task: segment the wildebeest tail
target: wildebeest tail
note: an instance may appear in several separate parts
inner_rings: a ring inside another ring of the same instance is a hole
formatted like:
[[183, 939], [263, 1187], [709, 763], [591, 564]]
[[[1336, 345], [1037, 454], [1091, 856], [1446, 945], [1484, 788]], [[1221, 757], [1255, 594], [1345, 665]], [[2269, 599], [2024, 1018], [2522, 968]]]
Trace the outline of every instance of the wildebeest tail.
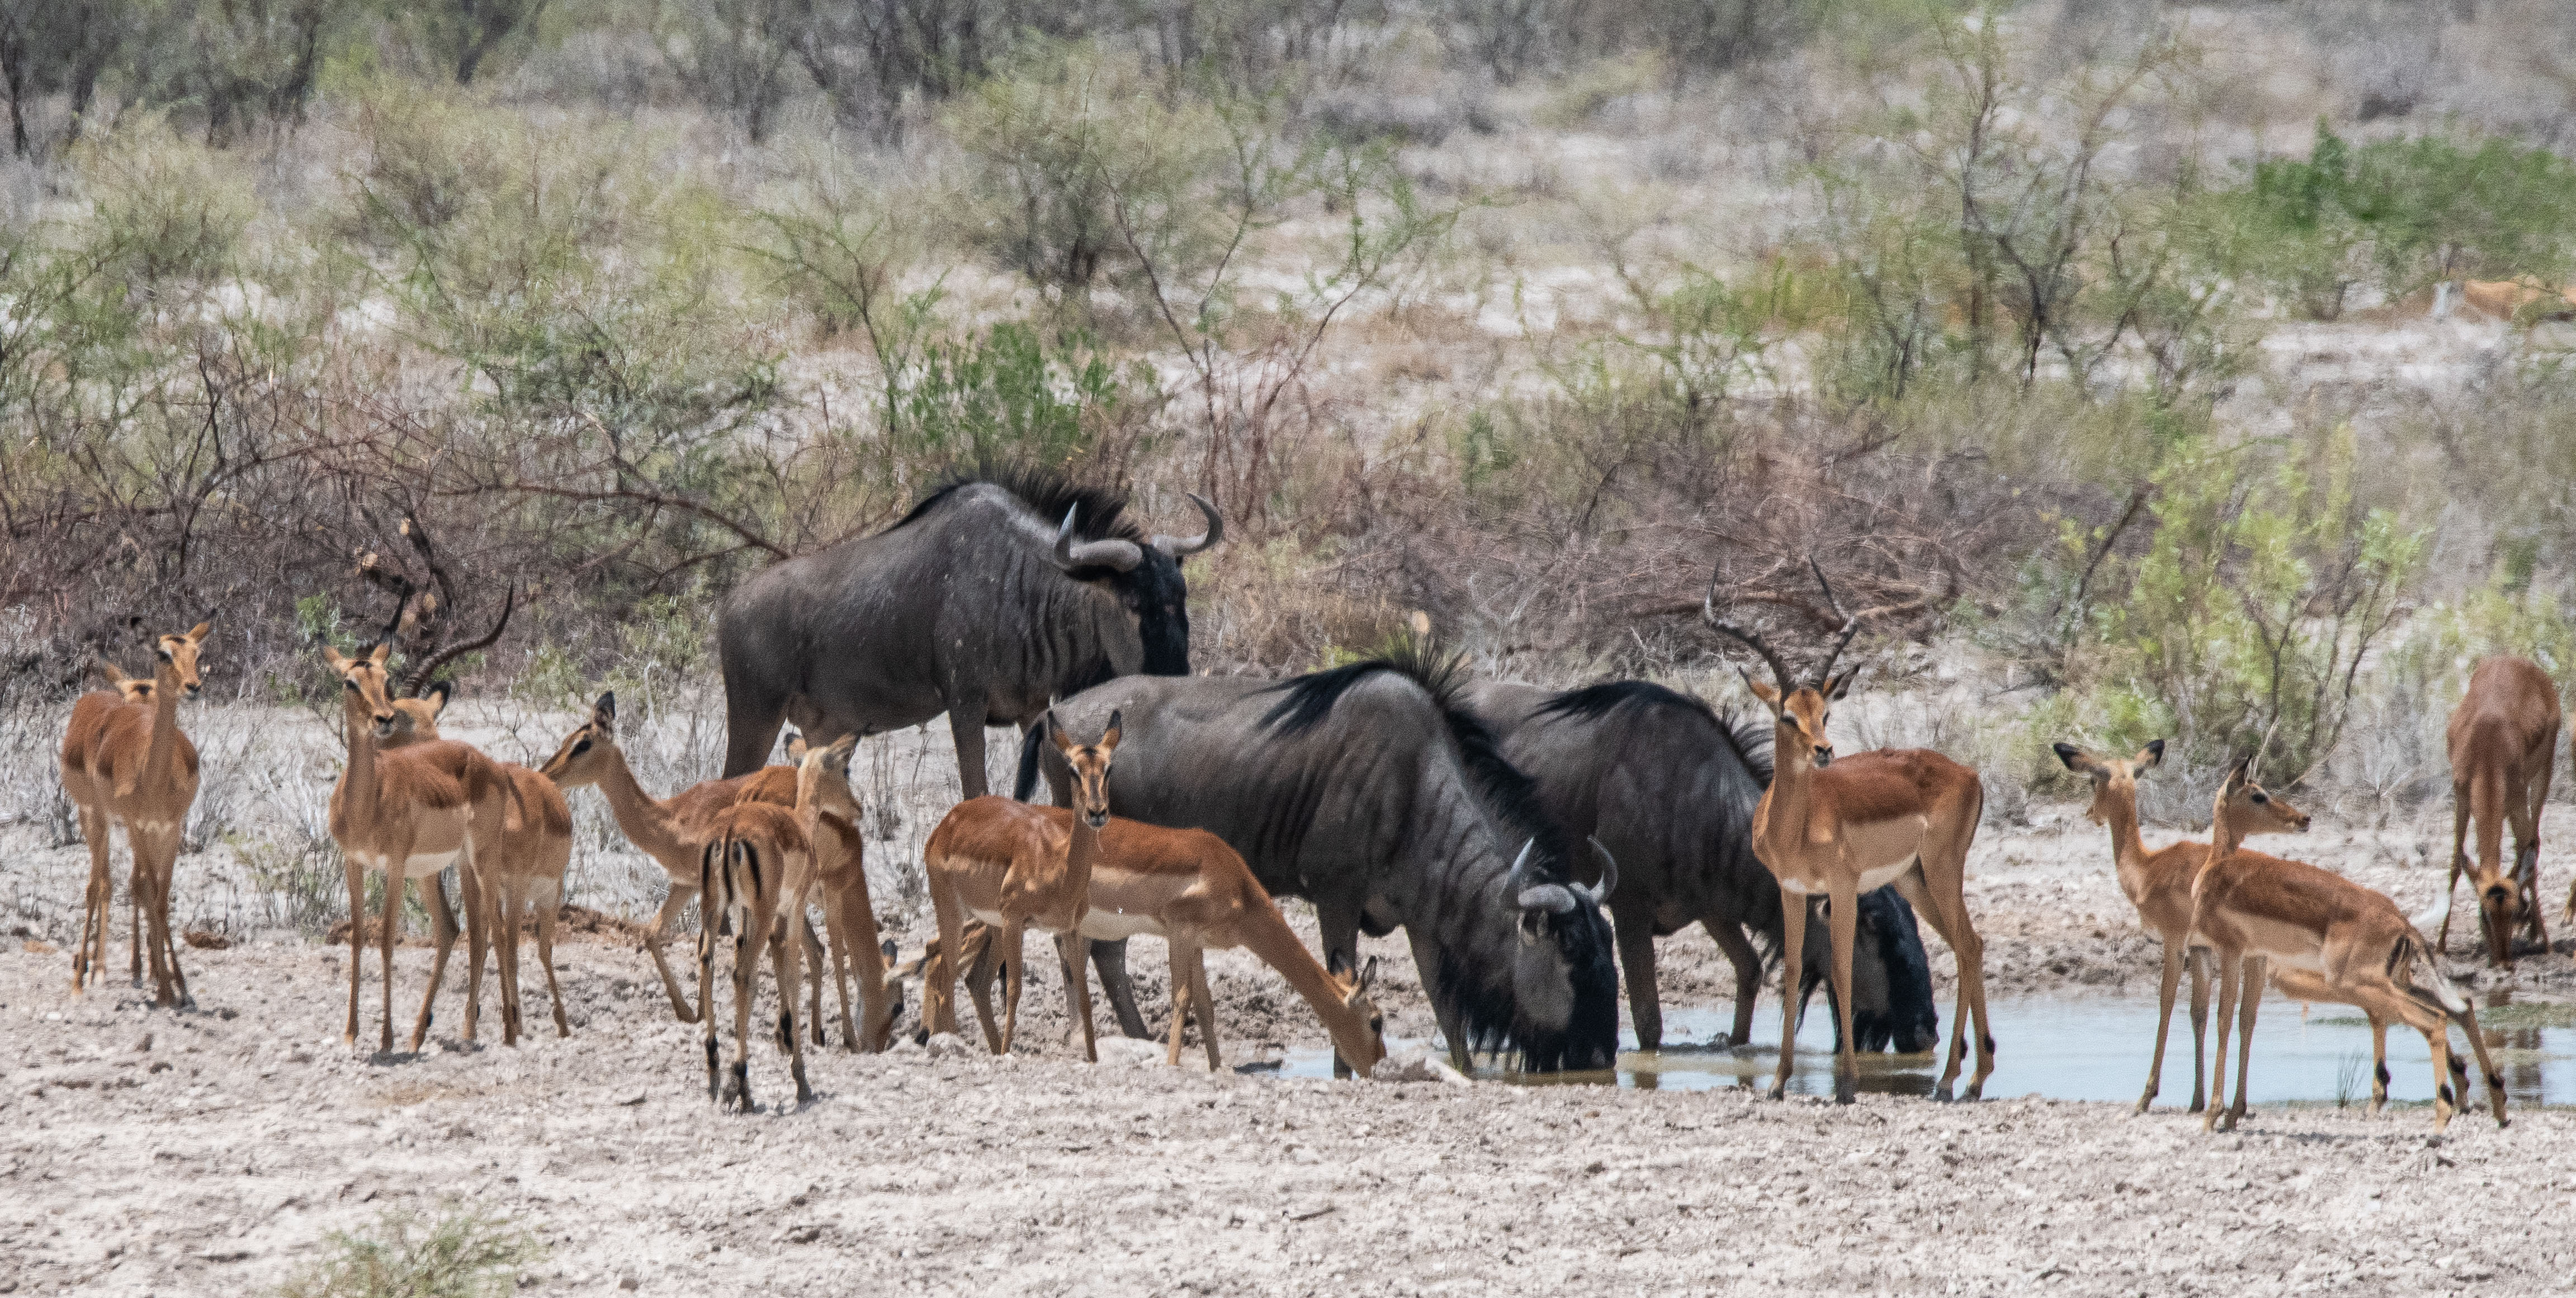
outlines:
[[2393, 948], [2385, 970], [2391, 978], [2402, 986], [2413, 986], [2429, 991], [2447, 1013], [2456, 1016], [2470, 1010], [2470, 1002], [2460, 988], [2440, 968], [2428, 943], [2410, 926]]
[[1013, 797], [1022, 802], [1032, 802], [1040, 780], [1040, 763], [1046, 726], [1042, 723], [1028, 728], [1023, 740]]

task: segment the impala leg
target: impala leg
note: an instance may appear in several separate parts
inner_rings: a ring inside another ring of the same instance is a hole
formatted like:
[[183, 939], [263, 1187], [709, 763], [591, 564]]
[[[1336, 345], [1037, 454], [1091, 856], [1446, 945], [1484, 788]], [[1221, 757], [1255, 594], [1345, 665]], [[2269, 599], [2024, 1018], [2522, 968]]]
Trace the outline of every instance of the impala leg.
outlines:
[[[1805, 895], [1786, 892], [1785, 888], [1780, 896], [1783, 921], [1782, 968], [1783, 972], [1782, 1033], [1777, 1070], [1767, 1098], [1777, 1101], [1785, 1098], [1786, 1087], [1793, 1070], [1801, 999], [1791, 990], [1803, 967], [1803, 948], [1807, 911]], [[1941, 1094], [1946, 1099], [1950, 1078], [1956, 1074], [1955, 1048], [1952, 1065], [1942, 1082]]]
[[[825, 964], [825, 946], [812, 925], [810, 916], [800, 907], [796, 927], [800, 936], [803, 955], [800, 961], [800, 968], [811, 966], [818, 976], [805, 982], [809, 999], [808, 1017], [814, 1045], [827, 1045], [822, 1006], [822, 982], [819, 975]], [[827, 912], [826, 921], [828, 927], [829, 917]]]
[[344, 1045], [354, 1046], [359, 1028], [359, 1006], [365, 908], [363, 892], [364, 867], [359, 858], [344, 850], [346, 880], [350, 898], [350, 940], [347, 1015], [344, 1031]]
[[886, 957], [879, 944], [880, 937], [864, 892], [864, 881], [852, 884], [854, 891], [843, 898], [843, 931], [850, 935], [852, 945], [848, 953], [852, 976], [858, 980], [863, 1044], [851, 1047], [875, 1053], [888, 1047], [899, 989], [889, 986], [886, 971]]
[[749, 1113], [756, 1107], [748, 1085], [748, 1061], [750, 1050], [752, 1013], [758, 965], [764, 944], [759, 929], [768, 915], [756, 888], [739, 914], [733, 933], [734, 956], [731, 979], [736, 1037], [723, 1099], [736, 1112]]
[[[2494, 1117], [2499, 1128], [2508, 1126], [2507, 1101], [2501, 1076], [2493, 1063], [2476, 1018], [2474, 1003], [2456, 1015], [2449, 1015], [2447, 1009], [2441, 1012], [2460, 1023], [2477, 1061]], [[2449, 1057], [2454, 1074], [2460, 1072], [2457, 1055]], [[2461, 1095], [2461, 1106], [2465, 1107], [2465, 1089]], [[2465, 1077], [2459, 1079], [2460, 1085], [2465, 1087]], [[2442, 1030], [2447, 1041], [2447, 1027]]]
[[844, 915], [845, 905], [837, 894], [827, 888], [822, 898], [829, 960], [817, 967], [818, 978], [827, 970], [834, 991], [846, 1051], [857, 1052], [863, 1047], [852, 1017], [848, 983], [851, 937]]
[[1196, 951], [1178, 938], [1169, 939], [1172, 1008], [1167, 1065], [1177, 1067], [1184, 1045], [1185, 1031], [1196, 989], [1190, 975], [1190, 960]]
[[2375, 1013], [2368, 1016], [2372, 1039], [2373, 1057], [2372, 1092], [2367, 1114], [2375, 1117], [2381, 1113], [2386, 1103], [2388, 1087], [2391, 1077], [2387, 1064], [2386, 1047], [2388, 1027], [2386, 1018]]
[[488, 913], [486, 892], [477, 872], [461, 867], [458, 872], [459, 900], [468, 949], [469, 978], [462, 1039], [469, 1044], [478, 1040], [481, 1004], [480, 995], [486, 960], [495, 937], [495, 919]]
[[2238, 1059], [2234, 1097], [2225, 1126], [2230, 1130], [2248, 1113], [2247, 1094], [2250, 1072], [2250, 1047], [2265, 977], [2266, 959], [2259, 955], [2249, 955], [2243, 959], [2243, 970], [2239, 980], [2240, 1001], [2237, 1034]]
[[1221, 1066], [1215, 1006], [1205, 967], [1203, 952], [1195, 949], [1195, 958], [1190, 963], [1197, 1013], [1210, 1073], [1217, 1074]]
[[1618, 958], [1627, 991], [1632, 1022], [1639, 1050], [1656, 1050], [1660, 1048], [1661, 1024], [1650, 909], [1639, 904], [1625, 907], [1613, 906], [1611, 915]]
[[82, 926], [74, 955], [74, 991], [83, 992], [92, 973], [104, 968], [112, 907], [113, 884], [109, 853], [110, 820], [106, 814], [84, 805], [76, 807], [79, 826], [91, 860], [91, 868], [85, 892]]
[[961, 956], [966, 969], [965, 984], [976, 1011], [980, 1027], [992, 1053], [1002, 1053], [1000, 1021], [993, 999], [1004, 973], [1004, 964], [993, 926], [977, 924], [967, 930], [967, 952]]
[[695, 886], [673, 882], [655, 920], [642, 939], [643, 948], [652, 960], [670, 1001], [674, 1015], [681, 1023], [695, 1023], [700, 1013], [690, 1006], [681, 986], [668, 965], [663, 948], [686, 905], [699, 891]]
[[175, 858], [180, 842], [179, 830], [175, 827], [145, 835], [148, 843], [140, 845], [151, 854], [148, 868], [138, 852], [138, 874], [146, 885], [135, 904], [145, 912], [146, 939], [150, 944], [150, 964], [157, 1006], [176, 1007], [181, 1003], [182, 982], [170, 921], [170, 895], [175, 874]]
[[181, 830], [173, 828], [170, 832], [158, 881], [157, 916], [159, 920], [160, 943], [166, 958], [175, 998], [174, 1004], [191, 1008], [196, 1006], [179, 959], [174, 926], [171, 921], [171, 903], [174, 887], [176, 858], [182, 846]]
[[469, 838], [465, 859], [467, 866], [481, 871], [481, 886], [494, 916], [494, 945], [500, 1016], [506, 1046], [516, 1046], [521, 1030], [521, 990], [518, 978], [518, 962], [523, 914], [522, 880], [505, 874], [501, 869], [477, 861]]
[[434, 1005], [440, 990], [444, 972], [459, 932], [457, 921], [447, 898], [440, 874], [421, 879], [420, 886], [431, 915], [435, 948], [431, 973], [408, 1048], [414, 1054], [421, 1050], [433, 1021]]
[[2213, 1072], [2210, 1102], [2203, 1115], [2205, 1131], [2218, 1130], [2225, 1110], [2224, 1096], [2227, 1078], [2227, 1045], [2239, 987], [2242, 961], [2232, 952], [2222, 949], [2217, 952], [2218, 989], [2212, 1053]]
[[1856, 877], [1839, 874], [1830, 887], [1828, 925], [1831, 944], [1829, 973], [1839, 1034], [1835, 1065], [1835, 1102], [1839, 1105], [1853, 1104], [1857, 1078], [1856, 1049], [1853, 1024], [1852, 967], [1858, 912]]
[[2168, 940], [2164, 945], [2162, 970], [2159, 988], [2159, 1007], [2149, 1075], [2135, 1111], [2141, 1114], [2148, 1112], [2159, 1091], [2170, 1022], [2185, 958], [2184, 944]]
[[1087, 1062], [1097, 1063], [1095, 1028], [1084, 959], [1088, 944], [1076, 931], [1058, 935], [1057, 944], [1060, 962], [1066, 982], [1071, 1010], [1079, 1023]]
[[[717, 936], [716, 918], [721, 897], [710, 859], [702, 865], [701, 922], [695, 945], [698, 970], [698, 1006], [707, 1078], [707, 1095], [712, 1102], [720, 1096], [720, 1064], [715, 1008], [712, 998], [714, 992], [713, 965]], [[712, 846], [706, 850], [706, 857], [711, 858], [719, 848]]]
[[531, 880], [531, 889], [540, 895], [536, 918], [536, 948], [546, 980], [551, 1002], [553, 1020], [560, 1038], [569, 1038], [568, 1021], [552, 956], [552, 945], [561, 910], [561, 880]]
[[2536, 943], [2541, 952], [2546, 953], [2548, 946], [2537, 868], [2539, 848], [2538, 819], [2550, 776], [2551, 760], [2543, 753], [2538, 763], [2539, 770], [2526, 785], [2522, 797], [2508, 799], [2508, 811], [2516, 845], [2514, 874], [2518, 898], [2524, 907], [2523, 936]]
[[2187, 959], [2191, 981], [2190, 1008], [2192, 1027], [2194, 1078], [2189, 1113], [2204, 1113], [2206, 1105], [2205, 1081], [2207, 1065], [2204, 1053], [2208, 1023], [2212, 974], [2211, 966], [2212, 954], [2208, 949], [2195, 947], [2188, 952]]
[[1007, 919], [996, 936], [997, 955], [1002, 962], [1004, 973], [1004, 1011], [999, 1053], [1007, 1053], [1015, 1039], [1016, 1013], [1023, 986], [1025, 968], [1024, 927], [1019, 920]]
[[[957, 1032], [954, 1003], [957, 975], [962, 965], [963, 927], [962, 907], [942, 869], [932, 868], [928, 882], [938, 934], [939, 949], [923, 968], [923, 1036]], [[998, 1040], [987, 1043], [998, 1051]]]
[[143, 930], [144, 899], [146, 888], [144, 855], [139, 837], [129, 823], [127, 838], [130, 862], [128, 894], [129, 924], [129, 984], [138, 987], [142, 984], [144, 959]]
[[406, 879], [399, 868], [409, 855], [407, 848], [403, 853], [389, 858], [393, 868], [388, 869], [378, 939], [382, 984], [380, 988], [381, 1012], [380, 1053], [392, 1054], [394, 1042], [392, 989], [394, 981], [393, 963], [395, 942], [400, 922], [400, 910]]
[[[1355, 904], [1337, 901], [1327, 903], [1319, 900], [1316, 904], [1319, 933], [1323, 948], [1322, 956], [1328, 970], [1341, 975], [1359, 968], [1356, 946], [1360, 908]], [[1336, 1051], [1332, 1075], [1337, 1080], [1346, 1080], [1353, 1074], [1350, 1066]]]
[[[1936, 901], [1919, 869], [1900, 876], [1892, 885], [1952, 949], [1958, 965], [1958, 991], [1945, 1065], [1932, 1097], [1936, 1101], [1951, 1101], [1955, 1082], [1966, 1061], [1968, 1045], [1966, 1037], [1973, 1011], [1979, 1036], [1991, 1043], [1983, 1018], [1981, 946], [1976, 946], [1973, 931], [1962, 933], [1963, 925], [1950, 909]], [[1981, 1054], [1981, 1071], [1972, 1079], [1966, 1098], [1979, 1099], [1986, 1069], [1991, 1069], [1991, 1044]]]
[[804, 901], [800, 896], [791, 907], [798, 920], [793, 929], [783, 917], [777, 924], [772, 941], [772, 953], [779, 985], [782, 1013], [791, 1017], [786, 1034], [789, 1046], [791, 1076], [796, 1086], [796, 1101], [800, 1106], [813, 1098], [805, 1067], [805, 1035], [791, 1019], [798, 1005], [805, 940], [811, 936], [810, 927], [803, 923]]
[[2444, 895], [2443, 916], [2434, 944], [2436, 952], [2447, 951], [2447, 936], [2452, 916], [2452, 902], [2455, 897], [2457, 884], [2466, 863], [2465, 846], [2470, 816], [2470, 803], [2467, 786], [2454, 782], [2454, 846]]

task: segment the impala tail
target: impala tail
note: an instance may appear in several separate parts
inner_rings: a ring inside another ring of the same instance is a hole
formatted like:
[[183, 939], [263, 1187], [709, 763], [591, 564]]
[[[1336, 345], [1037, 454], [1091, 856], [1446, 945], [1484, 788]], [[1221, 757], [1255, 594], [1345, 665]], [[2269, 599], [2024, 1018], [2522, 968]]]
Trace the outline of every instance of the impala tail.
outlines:
[[2455, 1017], [2467, 1013], [2471, 1008], [2471, 1003], [2461, 988], [2441, 970], [2429, 943], [2411, 926], [2392, 950], [2387, 967], [2388, 975], [2402, 986], [2412, 985], [2429, 991], [2447, 1013]]

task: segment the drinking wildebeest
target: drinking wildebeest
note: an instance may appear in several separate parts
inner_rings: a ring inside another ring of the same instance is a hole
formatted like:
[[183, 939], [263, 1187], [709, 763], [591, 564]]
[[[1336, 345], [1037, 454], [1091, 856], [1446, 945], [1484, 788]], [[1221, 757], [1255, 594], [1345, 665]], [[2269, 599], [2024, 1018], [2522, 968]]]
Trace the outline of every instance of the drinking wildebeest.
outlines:
[[886, 531], [782, 562], [754, 576], [726, 598], [717, 625], [727, 709], [727, 778], [761, 768], [785, 719], [818, 745], [919, 724], [944, 712], [950, 720], [966, 800], [986, 794], [984, 730], [987, 725], [1030, 726], [1054, 699], [1127, 674], [1180, 675], [1189, 671], [1186, 590], [1178, 561], [1220, 541], [1223, 521], [1212, 504], [1192, 495], [1208, 526], [1200, 537], [1145, 536], [1126, 512], [1125, 498], [1039, 468], [987, 473], [942, 486]]
[[[1454, 1061], [1464, 1067], [1470, 1049], [1508, 1051], [1529, 1071], [1608, 1068], [1616, 1050], [1616, 974], [1596, 891], [1570, 881], [1566, 832], [1546, 812], [1528, 778], [1504, 759], [1490, 731], [1457, 703], [1457, 664], [1434, 653], [1408, 651], [1281, 682], [1218, 678], [1123, 678], [1059, 704], [1058, 715], [1078, 730], [1122, 711], [1126, 738], [1109, 781], [1112, 814], [1151, 823], [1211, 830], [1242, 854], [1270, 893], [1306, 897], [1317, 907], [1328, 967], [1355, 969], [1356, 935], [1404, 929]], [[1049, 782], [1063, 788], [1063, 761], [1041, 750]], [[1024, 759], [1022, 798], [1034, 793], [1034, 767]]]
[[[1771, 771], [1768, 736], [1758, 724], [1737, 725], [1697, 699], [1642, 681], [1615, 681], [1561, 693], [1521, 684], [1483, 683], [1461, 691], [1462, 701], [1502, 738], [1504, 756], [1533, 779], [1549, 812], [1576, 838], [1595, 837], [1619, 864], [1608, 900], [1639, 1048], [1658, 1049], [1662, 1031], [1652, 940], [1700, 922], [1733, 963], [1737, 985], [1730, 1044], [1747, 1044], [1764, 960], [1747, 935], [1758, 936], [1775, 959], [1783, 930], [1778, 884], [1751, 851], [1750, 825]], [[1938, 1020], [1928, 966], [1911, 910], [1889, 887], [1862, 894], [1854, 976], [1854, 1032], [1859, 1050], [1915, 1053], [1937, 1045]], [[1827, 950], [1819, 943], [1808, 950], [1798, 989], [1802, 1001], [1827, 980]]]

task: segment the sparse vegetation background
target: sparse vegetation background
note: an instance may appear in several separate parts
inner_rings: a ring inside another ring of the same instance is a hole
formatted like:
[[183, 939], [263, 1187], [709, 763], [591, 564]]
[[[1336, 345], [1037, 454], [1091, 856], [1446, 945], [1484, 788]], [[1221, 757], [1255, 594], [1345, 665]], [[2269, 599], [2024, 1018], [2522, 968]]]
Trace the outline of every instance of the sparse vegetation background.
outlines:
[[[2562, 286], [2576, 270], [2576, 19], [2548, 0], [2272, 0], [2191, 5], [1923, 0], [1171, 0], [1157, 5], [725, 1], [222, 5], [0, 4], [0, 528], [0, 679], [9, 761], [42, 786], [51, 722], [93, 655], [135, 663], [133, 633], [223, 606], [208, 684], [217, 697], [295, 706], [314, 690], [313, 646], [376, 634], [401, 582], [432, 591], [406, 647], [466, 641], [518, 600], [505, 641], [453, 664], [469, 694], [553, 714], [613, 682], [675, 726], [674, 776], [706, 763], [712, 602], [756, 567], [883, 526], [959, 464], [1034, 459], [1125, 486], [1159, 519], [1197, 490], [1225, 509], [1229, 542], [1192, 566], [1199, 663], [1211, 670], [1299, 670], [1367, 646], [1418, 610], [1498, 672], [1562, 681], [1625, 672], [1731, 689], [1697, 616], [1706, 589], [1799, 642], [1831, 629], [1804, 562], [1819, 555], [1868, 624], [1882, 702], [1866, 738], [1938, 743], [1986, 765], [1998, 816], [2058, 778], [2044, 741], [2075, 734], [2117, 749], [2167, 734], [2186, 774], [2261, 742], [2273, 779], [2411, 808], [2440, 784], [2439, 719], [2475, 655], [2513, 649], [2566, 671], [2576, 388]], [[287, 880], [330, 871], [314, 807], [243, 848]], [[332, 902], [281, 888], [294, 923], [322, 923]], [[61, 799], [28, 792], [12, 815], [60, 822]]]

